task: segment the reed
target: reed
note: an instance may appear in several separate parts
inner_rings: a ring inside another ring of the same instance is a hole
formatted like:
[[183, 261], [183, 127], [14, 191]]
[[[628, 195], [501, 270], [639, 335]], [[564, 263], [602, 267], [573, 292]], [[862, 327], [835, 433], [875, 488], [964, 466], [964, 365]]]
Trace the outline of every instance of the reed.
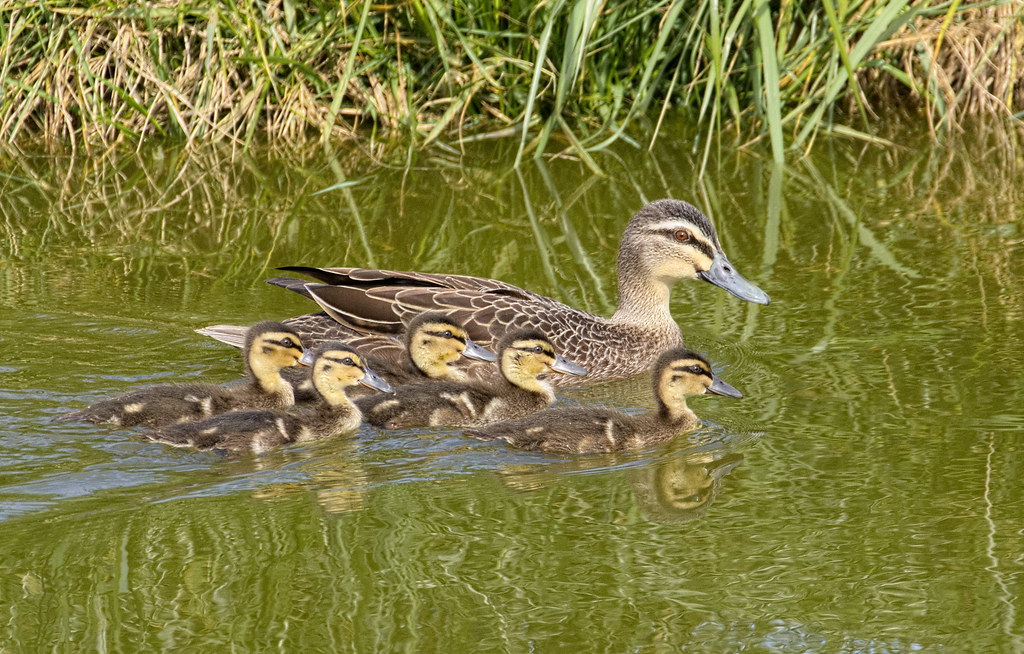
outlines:
[[767, 0], [608, 2], [602, 0], [484, 1], [409, 0], [397, 3], [292, 1], [246, 2], [155, 1], [151, 3], [5, 0], [0, 3], [0, 139], [13, 143], [40, 139], [93, 149], [167, 136], [194, 145], [221, 141], [245, 151], [258, 141], [280, 145], [308, 139], [331, 141], [350, 138], [425, 146], [434, 143], [453, 146], [472, 140], [512, 136], [519, 144], [517, 161], [544, 153], [570, 152], [595, 167], [589, 154], [620, 138], [656, 141], [670, 108], [688, 110], [702, 131], [704, 151], [724, 135], [740, 142], [768, 138], [774, 159], [782, 159], [789, 148], [806, 152], [818, 134], [831, 132], [882, 143], [873, 126], [893, 104], [924, 116], [935, 134], [956, 130], [968, 115], [1020, 119], [1024, 1], [1010, 0], [968, 5], [958, 2], [875, 0], [771, 3]]

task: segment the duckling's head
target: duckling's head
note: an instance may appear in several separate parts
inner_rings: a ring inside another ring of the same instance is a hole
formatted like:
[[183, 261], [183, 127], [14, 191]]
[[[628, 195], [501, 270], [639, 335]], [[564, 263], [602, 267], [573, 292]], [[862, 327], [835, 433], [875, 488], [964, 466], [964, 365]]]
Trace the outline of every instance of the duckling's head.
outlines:
[[526, 389], [550, 393], [550, 388], [539, 380], [538, 376], [547, 372], [557, 372], [578, 375], [587, 375], [587, 370], [557, 354], [549, 339], [539, 330], [527, 328], [513, 331], [505, 335], [498, 343], [497, 350], [501, 372], [509, 382]]
[[686, 396], [709, 393], [738, 398], [742, 398], [742, 393], [727, 383], [716, 377], [707, 359], [701, 355], [685, 348], [675, 348], [664, 353], [655, 364], [653, 379], [655, 396], [658, 402], [660, 415], [670, 420], [676, 420], [692, 415], [686, 405]]
[[316, 350], [304, 357], [304, 361], [311, 361], [312, 369], [311, 378], [315, 388], [329, 404], [335, 405], [347, 402], [346, 388], [360, 384], [385, 392], [391, 392], [395, 390], [367, 366], [363, 357], [353, 348], [341, 342], [332, 341], [321, 344]]
[[493, 353], [479, 346], [470, 339], [465, 329], [451, 317], [439, 312], [428, 312], [419, 315], [410, 322], [407, 329], [406, 345], [411, 359], [416, 368], [429, 377], [438, 379], [450, 377], [452, 372], [449, 366], [461, 356], [482, 361], [495, 361], [496, 357]]
[[761, 304], [769, 304], [769, 296], [739, 274], [729, 261], [722, 248], [715, 229], [709, 218], [691, 204], [680, 200], [664, 199], [647, 204], [632, 217], [624, 233], [619, 252], [619, 273], [620, 285], [635, 280], [650, 280], [661, 284], [665, 290], [681, 279], [702, 279], [718, 286], [742, 299]]
[[250, 374], [265, 391], [273, 392], [279, 388], [288, 385], [280, 378], [280, 370], [287, 367], [298, 365], [304, 350], [299, 335], [294, 329], [280, 322], [264, 321], [251, 326], [246, 334], [245, 350], [247, 368]]

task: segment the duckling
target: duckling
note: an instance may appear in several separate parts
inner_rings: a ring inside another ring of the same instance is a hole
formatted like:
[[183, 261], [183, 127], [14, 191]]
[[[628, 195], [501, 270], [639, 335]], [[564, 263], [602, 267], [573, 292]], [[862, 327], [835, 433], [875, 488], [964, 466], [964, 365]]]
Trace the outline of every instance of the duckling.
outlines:
[[519, 329], [508, 334], [499, 342], [497, 350], [501, 379], [493, 382], [467, 382], [433, 381], [408, 385], [398, 389], [394, 396], [365, 398], [357, 401], [367, 423], [389, 429], [419, 426], [475, 426], [522, 416], [547, 406], [553, 402], [554, 394], [550, 385], [538, 377], [543, 373], [556, 372], [581, 376], [587, 374], [585, 369], [556, 354], [551, 342], [540, 331], [533, 329]]
[[[462, 327], [452, 318], [439, 312], [428, 312], [419, 315], [411, 321], [405, 333], [405, 347], [403, 351], [393, 347], [375, 348], [373, 343], [364, 343], [364, 339], [356, 338], [348, 341], [349, 345], [363, 353], [369, 365], [383, 378], [394, 386], [432, 379], [466, 381], [468, 377], [465, 370], [456, 366], [461, 357], [481, 361], [494, 362], [497, 358], [495, 354], [473, 342]], [[296, 401], [301, 402], [316, 399], [307, 369], [287, 370], [284, 375], [296, 390]], [[301, 362], [310, 366], [312, 351], [308, 349]]]
[[300, 337], [295, 330], [279, 322], [266, 321], [258, 323], [248, 330], [245, 346], [246, 380], [223, 385], [194, 383], [190, 384], [165, 384], [142, 387], [112, 398], [101, 400], [84, 409], [59, 416], [60, 420], [111, 424], [127, 427], [141, 426], [154, 427], [195, 420], [238, 409], [285, 408], [294, 404], [294, 394], [291, 386], [281, 376], [281, 369], [297, 365], [303, 353]]
[[646, 448], [665, 441], [697, 425], [698, 419], [686, 404], [686, 396], [710, 393], [737, 398], [743, 397], [738, 390], [715, 376], [706, 358], [686, 348], [674, 348], [662, 354], [653, 368], [653, 389], [657, 404], [657, 412], [633, 416], [614, 409], [598, 407], [554, 407], [525, 418], [498, 423], [479, 429], [466, 430], [466, 434], [481, 440], [503, 440], [516, 448], [563, 453], [604, 453]]
[[259, 453], [289, 443], [317, 440], [356, 429], [362, 420], [360, 411], [347, 396], [347, 388], [360, 384], [388, 393], [393, 392], [393, 388], [368, 367], [355, 349], [341, 342], [326, 342], [317, 349], [313, 358], [311, 379], [320, 400], [314, 405], [301, 407], [293, 414], [278, 410], [236, 411], [193, 422], [172, 425], [145, 435], [151, 440], [179, 447], [190, 447], [200, 450], [218, 449], [239, 452], [249, 451]]
[[[670, 309], [670, 293], [676, 282], [686, 279], [702, 279], [744, 300], [768, 305], [769, 295], [741, 275], [727, 257], [711, 220], [693, 205], [679, 200], [661, 199], [640, 208], [626, 226], [618, 250], [618, 308], [611, 317], [597, 316], [503, 281], [463, 275], [341, 267], [333, 268], [291, 266], [280, 269], [310, 276], [320, 284], [294, 278], [275, 278], [266, 281], [316, 301], [323, 312], [287, 319], [310, 342], [348, 337], [353, 333], [376, 337], [381, 344], [405, 330], [409, 318], [427, 309], [455, 316], [473, 339], [488, 346], [512, 329], [530, 327], [541, 329], [562, 354], [588, 368], [589, 374], [581, 380], [555, 375], [548, 381], [556, 386], [624, 378], [648, 371], [660, 352], [684, 344], [681, 331]], [[244, 327], [218, 324], [198, 331], [236, 346]], [[690, 309], [688, 317], [699, 318], [699, 308]]]

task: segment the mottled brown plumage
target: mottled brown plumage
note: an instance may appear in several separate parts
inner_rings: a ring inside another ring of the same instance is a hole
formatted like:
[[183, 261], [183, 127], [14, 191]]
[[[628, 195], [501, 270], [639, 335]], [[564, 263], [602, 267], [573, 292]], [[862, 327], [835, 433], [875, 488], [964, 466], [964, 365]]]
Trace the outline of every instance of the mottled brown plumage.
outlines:
[[193, 383], [189, 384], [165, 384], [142, 387], [118, 396], [99, 401], [85, 409], [60, 416], [61, 420], [113, 424], [127, 427], [136, 426], [156, 427], [186, 421], [196, 420], [233, 410], [288, 407], [294, 403], [294, 394], [291, 386], [280, 375], [284, 368], [296, 365], [303, 352], [300, 337], [295, 330], [281, 323], [268, 321], [256, 324], [248, 330], [245, 343], [246, 378], [242, 381], [223, 385]]
[[193, 422], [180, 423], [146, 434], [150, 440], [179, 447], [188, 447], [200, 450], [218, 449], [239, 452], [261, 452], [290, 443], [317, 440], [356, 429], [361, 421], [360, 411], [347, 397], [346, 390], [358, 384], [387, 392], [394, 390], [365, 365], [355, 350], [340, 342], [326, 342], [318, 348], [313, 362], [311, 379], [318, 398], [311, 406], [299, 407], [291, 413], [278, 410], [236, 411]]
[[[402, 333], [410, 319], [423, 311], [441, 311], [462, 324], [472, 339], [484, 345], [495, 343], [511, 328], [535, 328], [547, 335], [560, 353], [588, 368], [589, 373], [582, 381], [554, 376], [548, 381], [555, 385], [628, 377], [648, 370], [658, 352], [683, 344], [681, 333], [669, 310], [670, 288], [680, 279], [705, 279], [746, 300], [768, 304], [768, 296], [738, 274], [726, 258], [710, 220], [692, 205], [678, 200], [658, 200], [640, 209], [628, 223], [620, 245], [618, 260], [619, 307], [610, 319], [569, 307], [557, 301], [501, 281], [457, 275], [348, 268], [283, 267], [319, 280], [317, 284], [290, 278], [272, 279], [268, 282], [297, 292], [319, 303], [325, 312], [288, 319], [311, 343], [321, 339], [372, 335], [377, 347], [394, 347], [398, 344], [386, 337]], [[222, 325], [200, 331], [220, 340], [237, 342], [238, 328]], [[474, 374], [493, 375], [493, 368], [474, 364]]]
[[686, 404], [686, 397], [707, 392], [735, 397], [743, 397], [738, 391], [715, 376], [705, 358], [685, 348], [676, 348], [664, 353], [658, 360], [653, 370], [654, 393], [658, 409], [652, 413], [631, 416], [615, 409], [596, 407], [554, 407], [520, 419], [497, 423], [478, 429], [466, 430], [466, 434], [482, 440], [503, 440], [516, 448], [563, 453], [604, 453], [646, 448], [668, 440], [680, 433], [693, 428], [699, 421]]
[[554, 399], [554, 394], [549, 384], [539, 379], [540, 374], [553, 371], [582, 376], [586, 371], [556, 354], [550, 342], [538, 330], [518, 329], [505, 336], [497, 346], [501, 379], [487, 382], [455, 382], [433, 381], [412, 384], [399, 388], [393, 396], [364, 398], [357, 401], [367, 423], [386, 428], [399, 428], [421, 426], [464, 426], [481, 425], [525, 415], [549, 405]]

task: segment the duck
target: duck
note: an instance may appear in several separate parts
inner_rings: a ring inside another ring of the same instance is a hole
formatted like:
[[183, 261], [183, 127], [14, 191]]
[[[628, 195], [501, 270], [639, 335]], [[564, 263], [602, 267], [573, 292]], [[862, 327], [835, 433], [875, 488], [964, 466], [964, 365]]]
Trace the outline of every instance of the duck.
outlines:
[[[391, 347], [375, 348], [374, 339], [354, 339], [359, 345], [346, 341], [364, 356], [370, 366], [393, 387], [419, 381], [433, 379], [457, 381], [468, 380], [468, 373], [457, 365], [462, 357], [475, 361], [495, 362], [497, 358], [495, 354], [472, 341], [455, 319], [440, 312], [426, 312], [417, 316], [411, 321], [404, 335], [405, 346], [402, 350]], [[284, 370], [284, 377], [294, 386], [297, 402], [316, 400], [317, 395], [312, 386], [309, 373], [310, 368]], [[312, 364], [313, 350], [307, 350], [300, 362], [308, 366]]]
[[217, 450], [260, 453], [288, 444], [324, 439], [336, 434], [354, 431], [361, 423], [361, 412], [348, 397], [347, 390], [358, 384], [390, 394], [394, 389], [367, 365], [356, 349], [342, 342], [327, 342], [320, 345], [314, 353], [310, 376], [319, 400], [312, 405], [299, 407], [292, 413], [280, 410], [255, 410], [230, 412], [198, 421], [175, 424], [147, 433], [146, 437], [151, 441], [178, 447], [186, 447], [198, 450]]
[[468, 382], [430, 381], [399, 387], [393, 396], [378, 396], [356, 400], [366, 423], [387, 429], [427, 426], [476, 426], [523, 416], [550, 405], [556, 399], [551, 385], [539, 378], [541, 374], [551, 372], [582, 376], [586, 374], [586, 369], [556, 353], [551, 341], [537, 329], [517, 329], [504, 336], [496, 348], [501, 378], [490, 383], [472, 380]]
[[[560, 353], [589, 370], [582, 380], [555, 375], [547, 379], [554, 386], [627, 378], [648, 371], [660, 351], [683, 345], [683, 336], [670, 310], [670, 292], [676, 281], [701, 278], [743, 300], [768, 305], [770, 296], [742, 276], [726, 257], [711, 219], [690, 203], [664, 198], [643, 206], [627, 223], [619, 246], [617, 267], [619, 298], [617, 310], [611, 317], [595, 315], [506, 282], [471, 276], [344, 267], [334, 268], [287, 266], [279, 270], [300, 273], [316, 281], [285, 277], [269, 279], [269, 283], [301, 294], [317, 303], [323, 311], [285, 320], [311, 342], [333, 338], [370, 337], [386, 343], [387, 337], [403, 333], [410, 318], [424, 311], [439, 311], [456, 318], [474, 341], [485, 347], [497, 342], [510, 329], [530, 327], [543, 331]], [[217, 324], [197, 331], [235, 345], [244, 327]], [[485, 378], [497, 376], [493, 365], [473, 370]]]
[[479, 429], [465, 430], [466, 435], [485, 441], [501, 440], [516, 448], [553, 453], [574, 454], [607, 453], [643, 449], [665, 442], [683, 432], [693, 429], [700, 422], [686, 403], [686, 397], [708, 393], [741, 399], [742, 393], [715, 375], [707, 359], [694, 351], [684, 348], [673, 348], [660, 355], [653, 368], [653, 390], [657, 407], [654, 412], [637, 415], [630, 415], [616, 409], [587, 406], [550, 408], [524, 418], [496, 423]]
[[293, 387], [280, 376], [283, 369], [298, 365], [304, 352], [301, 338], [296, 329], [275, 321], [262, 321], [247, 330], [244, 344], [246, 375], [243, 380], [222, 385], [202, 383], [166, 384], [144, 386], [114, 397], [101, 400], [84, 409], [57, 416], [59, 421], [80, 421], [129, 427], [156, 427], [201, 419], [232, 410], [283, 408], [293, 405], [295, 401]]

